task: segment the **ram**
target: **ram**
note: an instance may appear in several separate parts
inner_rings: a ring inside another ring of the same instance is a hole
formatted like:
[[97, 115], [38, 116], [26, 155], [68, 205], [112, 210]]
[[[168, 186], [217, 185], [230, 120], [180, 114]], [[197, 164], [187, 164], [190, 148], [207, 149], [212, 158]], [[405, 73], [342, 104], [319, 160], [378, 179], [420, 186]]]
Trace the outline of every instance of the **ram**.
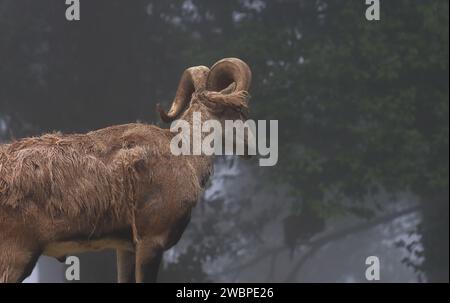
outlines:
[[[156, 282], [159, 265], [164, 251], [177, 243], [189, 221], [191, 212], [213, 170], [213, 157], [204, 155], [189, 156], [185, 155], [175, 156], [170, 152], [170, 143], [175, 134], [166, 129], [151, 125], [136, 123], [109, 127], [84, 134], [65, 135], [60, 133], [47, 134], [40, 137], [28, 138], [0, 146], [0, 282], [20, 282], [30, 274], [39, 256], [43, 254], [64, 260], [65, 256], [91, 250], [117, 249], [118, 282]], [[166, 122], [182, 119], [192, 124], [193, 112], [200, 112], [202, 119], [215, 119], [222, 123], [226, 120], [246, 120], [248, 110], [248, 91], [251, 80], [251, 73], [247, 64], [235, 57], [219, 60], [211, 69], [204, 66], [191, 67], [183, 73], [177, 92], [170, 109], [167, 113], [158, 106], [162, 120]]]

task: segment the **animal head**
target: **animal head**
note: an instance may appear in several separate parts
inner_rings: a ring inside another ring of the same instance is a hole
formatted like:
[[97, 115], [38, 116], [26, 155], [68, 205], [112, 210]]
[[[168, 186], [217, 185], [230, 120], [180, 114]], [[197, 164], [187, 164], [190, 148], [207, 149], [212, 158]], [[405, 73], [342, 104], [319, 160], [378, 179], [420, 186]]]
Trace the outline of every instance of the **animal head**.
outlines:
[[157, 108], [163, 121], [168, 123], [183, 117], [188, 111], [199, 108], [196, 105], [200, 104], [207, 108], [214, 117], [218, 119], [227, 119], [231, 120], [242, 119], [246, 119], [248, 112], [248, 90], [250, 86], [252, 77], [250, 69], [246, 63], [239, 59], [235, 58], [225, 58], [215, 63], [210, 69], [205, 66], [197, 66], [186, 69], [182, 76], [174, 99], [171, 105], [170, 110], [166, 113], [158, 104]]
[[[163, 121], [168, 123], [178, 119], [190, 121], [194, 112], [199, 112], [206, 115], [209, 119], [219, 120], [223, 127], [226, 120], [230, 120], [235, 121], [239, 120], [245, 122], [248, 118], [248, 103], [249, 95], [248, 91], [251, 83], [252, 75], [249, 66], [243, 61], [237, 58], [225, 58], [215, 63], [210, 69], [205, 66], [197, 66], [186, 69], [182, 75], [175, 97], [168, 112], [165, 112], [158, 103], [157, 108]], [[245, 149], [247, 150], [248, 138], [245, 138]]]

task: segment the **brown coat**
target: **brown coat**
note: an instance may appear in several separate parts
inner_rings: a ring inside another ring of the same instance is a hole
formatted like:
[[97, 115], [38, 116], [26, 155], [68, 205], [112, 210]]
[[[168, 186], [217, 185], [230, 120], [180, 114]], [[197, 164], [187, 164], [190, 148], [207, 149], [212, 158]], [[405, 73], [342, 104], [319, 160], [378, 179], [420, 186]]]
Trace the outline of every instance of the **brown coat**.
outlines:
[[[67, 255], [85, 251], [113, 248], [118, 250], [119, 272], [119, 281], [154, 281], [163, 251], [171, 247], [178, 241], [190, 218], [191, 210], [195, 205], [213, 169], [213, 158], [206, 156], [173, 156], [170, 150], [170, 142], [175, 134], [153, 125], [136, 123], [110, 127], [84, 134], [65, 135], [58, 133], [23, 139], [0, 147], [0, 282], [21, 281], [30, 274], [39, 255], [44, 254], [62, 259]], [[217, 92], [203, 90], [209, 73], [202, 70], [202, 79], [189, 79], [194, 82], [193, 91], [188, 93], [187, 104], [173, 118], [170, 111], [163, 119], [183, 118], [190, 122], [193, 111], [201, 112], [204, 119], [217, 119], [221, 121], [246, 109], [246, 91], [226, 92], [227, 98]], [[240, 79], [231, 78], [238, 84]]]

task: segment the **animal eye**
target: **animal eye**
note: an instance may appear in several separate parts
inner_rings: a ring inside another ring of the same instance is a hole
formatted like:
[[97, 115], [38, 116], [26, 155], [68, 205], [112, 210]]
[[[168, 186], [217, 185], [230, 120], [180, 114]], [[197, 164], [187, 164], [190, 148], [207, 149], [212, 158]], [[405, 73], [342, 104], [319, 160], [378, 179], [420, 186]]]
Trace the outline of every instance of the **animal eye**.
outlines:
[[134, 148], [136, 144], [134, 143], [136, 142], [129, 142], [127, 143], [126, 143], [125, 147], [126, 149], [130, 149]]

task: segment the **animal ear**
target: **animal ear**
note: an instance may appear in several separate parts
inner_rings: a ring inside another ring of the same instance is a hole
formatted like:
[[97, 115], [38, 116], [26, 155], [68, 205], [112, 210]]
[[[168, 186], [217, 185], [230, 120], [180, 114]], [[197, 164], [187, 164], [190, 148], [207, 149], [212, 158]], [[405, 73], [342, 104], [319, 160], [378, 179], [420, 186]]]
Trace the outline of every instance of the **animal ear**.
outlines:
[[239, 91], [237, 92], [233, 91], [228, 94], [223, 94], [220, 92], [206, 92], [206, 96], [208, 101], [215, 106], [219, 106], [224, 107], [222, 106], [231, 107], [237, 109], [248, 109], [248, 102], [249, 96], [248, 92], [244, 91]]
[[222, 94], [228, 94], [226, 95], [233, 93], [236, 89], [236, 83], [234, 82], [232, 83], [227, 87], [221, 91], [219, 92]]

